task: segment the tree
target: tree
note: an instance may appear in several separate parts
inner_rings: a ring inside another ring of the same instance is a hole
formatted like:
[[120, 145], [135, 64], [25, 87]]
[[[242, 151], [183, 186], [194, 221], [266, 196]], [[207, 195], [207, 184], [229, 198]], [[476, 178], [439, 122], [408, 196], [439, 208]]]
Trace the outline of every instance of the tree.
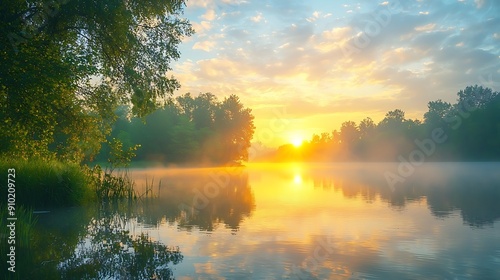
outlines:
[[[454, 146], [456, 154], [463, 160], [473, 160], [477, 161], [488, 160], [498, 160], [500, 153], [500, 110], [500, 96], [498, 92], [493, 92], [489, 88], [478, 90], [476, 87], [477, 92], [486, 92], [488, 96], [494, 96], [485, 101], [480, 98], [481, 102], [471, 103], [476, 107], [472, 110], [461, 112], [456, 112], [455, 118], [453, 119], [456, 129], [450, 132], [450, 145]], [[466, 96], [471, 96], [473, 87], [467, 87], [465, 91], [460, 91], [458, 94], [459, 96], [465, 92], [470, 92]], [[460, 102], [454, 107], [460, 110]], [[469, 99], [472, 101], [477, 99]]]
[[155, 111], [143, 119], [135, 117], [128, 119], [123, 112], [114, 126], [110, 139], [114, 137], [124, 143], [138, 144], [142, 147], [137, 151], [137, 159], [142, 160], [169, 163], [223, 164], [231, 162], [240, 162], [248, 159], [248, 150], [253, 134], [254, 127], [253, 122], [253, 116], [250, 109], [244, 107], [234, 94], [221, 102], [211, 93], [205, 93], [194, 97], [189, 94], [182, 95], [165, 104], [163, 108]]
[[346, 147], [353, 147], [354, 144], [359, 140], [360, 136], [359, 130], [355, 122], [352, 121], [343, 122], [340, 130], [341, 139], [341, 143]]
[[435, 126], [434, 128], [442, 125], [445, 118], [452, 113], [453, 108], [451, 104], [447, 102], [444, 102], [440, 99], [436, 101], [430, 101], [428, 104], [428, 110], [429, 111], [424, 114], [424, 123], [427, 125], [431, 126]]
[[[452, 104], [439, 100], [428, 102], [428, 110], [424, 115], [424, 123], [417, 119], [406, 119], [404, 111], [398, 109], [387, 112], [384, 119], [376, 126], [371, 118], [366, 118], [360, 122], [359, 127], [352, 121], [343, 122], [340, 133], [335, 129], [330, 137], [325, 137], [314, 134], [303, 150], [306, 151], [304, 159], [312, 158], [321, 160], [325, 159], [356, 160], [361, 159], [368, 160], [401, 161], [401, 156], [414, 160], [462, 160], [485, 161], [498, 160], [500, 156], [500, 93], [477, 85], [467, 87], [457, 93], [458, 99], [456, 104]], [[421, 158], [424, 154], [418, 158], [418, 151], [425, 152], [425, 158]], [[325, 138], [329, 138], [327, 146], [322, 145]], [[278, 150], [283, 153], [290, 146]], [[316, 155], [329, 155], [322, 157]]]
[[193, 119], [194, 101], [190, 93], [186, 93], [185, 95], [179, 96], [175, 99], [179, 108], [180, 112], [185, 115], [191, 120]]
[[221, 136], [217, 150], [220, 149], [225, 151], [221, 152], [218, 160], [222, 163], [233, 161], [239, 162], [248, 160], [248, 150], [255, 128], [253, 121], [254, 117], [251, 113], [251, 109], [247, 108], [244, 108], [238, 97], [235, 95], [230, 95], [221, 103], [215, 115], [215, 120], [216, 124], [215, 129], [216, 134]]
[[401, 123], [404, 122], [405, 118], [405, 112], [399, 109], [395, 109], [395, 110], [387, 112], [384, 119], [382, 121], [383, 124], [397, 123]]
[[113, 111], [118, 103], [133, 104], [132, 112], [136, 115], [143, 116], [152, 111], [180, 85], [175, 79], [166, 75], [171, 70], [170, 62], [178, 58], [180, 54], [177, 48], [183, 37], [192, 35], [193, 30], [187, 20], [180, 18], [184, 2], [179, 0], [159, 1], [112, 1], [72, 0], [51, 1], [31, 0], [27, 1], [13, 0], [0, 5], [0, 32], [5, 35], [0, 37], [0, 96], [1, 130], [11, 133], [0, 133], [0, 152], [26, 158], [34, 156], [53, 157], [78, 161], [95, 153], [109, 132], [114, 118]]
[[213, 94], [209, 93], [205, 93], [199, 95], [193, 100], [194, 106], [192, 113], [192, 119], [197, 129], [204, 129], [213, 128], [215, 115], [216, 105], [217, 98]]
[[407, 130], [405, 115], [404, 111], [399, 109], [395, 109], [386, 113], [385, 118], [378, 124], [377, 128], [381, 134], [382, 138], [386, 138], [390, 139], [395, 137], [393, 136], [403, 136], [405, 131]]
[[359, 127], [360, 137], [363, 139], [365, 139], [372, 136], [375, 131], [376, 127], [376, 125], [373, 120], [369, 117], [367, 117], [360, 122]]
[[462, 110], [469, 111], [479, 108], [483, 108], [498, 96], [498, 92], [494, 92], [489, 88], [484, 88], [481, 86], [476, 85], [472, 86], [467, 86], [464, 90], [460, 90], [457, 94], [458, 98], [457, 103], [458, 108]]

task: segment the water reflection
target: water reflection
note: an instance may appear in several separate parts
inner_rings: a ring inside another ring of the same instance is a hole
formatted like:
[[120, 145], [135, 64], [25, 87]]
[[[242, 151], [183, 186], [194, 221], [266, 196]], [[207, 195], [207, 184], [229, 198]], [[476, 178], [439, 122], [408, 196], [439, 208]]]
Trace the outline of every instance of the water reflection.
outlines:
[[500, 217], [500, 183], [499, 164], [424, 164], [402, 182], [391, 189], [383, 174], [398, 168], [393, 164], [323, 164], [257, 165], [244, 169], [140, 169], [132, 171], [139, 191], [153, 193], [153, 198], [143, 197], [136, 203], [120, 203], [57, 211], [40, 217], [30, 263], [21, 263], [22, 267], [33, 267], [25, 279], [50, 279], [54, 274], [66, 278], [89, 278], [146, 279], [155, 276], [167, 279], [174, 276], [178, 279], [470, 279], [500, 279], [500, 234], [497, 221]]
[[56, 209], [44, 214], [37, 215], [38, 221], [34, 229], [33, 239], [29, 248], [19, 248], [16, 274], [3, 275], [5, 279], [173, 279], [172, 266], [182, 261], [183, 257], [178, 247], [169, 247], [158, 241], [151, 239], [148, 233], [140, 230], [136, 231], [138, 217], [143, 213], [145, 208], [142, 202], [136, 203], [127, 201], [98, 205], [90, 205], [80, 208]]
[[[500, 263], [500, 233], [495, 226], [500, 214], [498, 203], [500, 196], [499, 164], [462, 164], [446, 163], [442, 164], [428, 164], [419, 168], [401, 184], [392, 189], [385, 180], [384, 172], [393, 170], [398, 165], [386, 164], [291, 165], [285, 168], [281, 166], [257, 166], [251, 179], [256, 193], [257, 209], [255, 215], [256, 219], [246, 226], [252, 232], [241, 239], [257, 234], [261, 237], [256, 247], [245, 253], [270, 262], [275, 258], [285, 267], [281, 272], [263, 268], [262, 276], [267, 274], [294, 279], [499, 279], [500, 273], [497, 268]], [[273, 252], [273, 257], [267, 258], [262, 252]], [[299, 176], [301, 180], [300, 188], [296, 188]], [[266, 265], [254, 260], [253, 264]], [[225, 260], [238, 257], [234, 255]], [[270, 239], [273, 234], [276, 238]]]
[[[250, 216], [255, 207], [255, 199], [249, 184], [248, 175], [243, 169], [227, 173], [223, 168], [218, 169], [196, 169], [174, 170], [163, 169], [153, 170], [137, 170], [132, 173], [139, 188], [153, 182], [153, 194], [156, 198], [146, 205], [143, 222], [156, 224], [164, 219], [168, 223], [177, 225], [180, 229], [189, 230], [196, 228], [205, 231], [214, 231], [218, 225], [222, 225], [236, 232], [239, 228], [241, 222]], [[154, 181], [159, 182], [154, 185]]]
[[[142, 232], [138, 234], [132, 234], [130, 230], [129, 217], [121, 211], [110, 211], [109, 207], [105, 207], [91, 220], [87, 227], [86, 237], [79, 242], [72, 255], [58, 264], [62, 279], [173, 279], [173, 274], [168, 264], [178, 264], [183, 258], [178, 248], [171, 248], [151, 239], [148, 235]], [[128, 209], [132, 208], [130, 203]]]
[[[90, 212], [83, 208], [63, 209], [59, 211], [54, 211], [49, 214], [42, 216], [37, 215], [37, 223], [31, 230], [32, 234], [26, 247], [18, 243], [16, 249], [16, 274], [10, 273], [3, 269], [0, 273], [0, 279], [60, 279], [60, 273], [57, 268], [58, 262], [71, 255], [82, 234], [85, 235], [86, 224], [90, 219]], [[4, 264], [4, 253], [0, 258]], [[3, 239], [0, 245], [4, 246]]]
[[319, 165], [314, 168], [303, 168], [301, 175], [294, 174], [293, 180], [296, 184], [297, 178], [303, 178], [311, 182], [314, 187], [326, 190], [340, 191], [345, 197], [353, 199], [361, 197], [367, 202], [372, 202], [379, 197], [395, 209], [403, 209], [409, 203], [421, 200], [425, 200], [432, 214], [438, 217], [445, 217], [459, 211], [466, 224], [479, 227], [491, 224], [500, 218], [500, 174], [497, 169], [498, 165], [489, 163], [449, 163], [443, 164], [431, 163], [417, 169], [413, 175], [391, 188], [384, 177], [384, 172], [394, 170], [398, 167], [393, 164], [370, 164], [343, 166], [335, 168]]

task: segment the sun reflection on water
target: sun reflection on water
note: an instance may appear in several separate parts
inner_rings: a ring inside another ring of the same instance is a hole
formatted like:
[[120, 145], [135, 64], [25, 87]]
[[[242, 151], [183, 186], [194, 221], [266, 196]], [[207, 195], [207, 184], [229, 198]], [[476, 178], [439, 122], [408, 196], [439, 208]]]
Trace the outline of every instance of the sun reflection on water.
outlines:
[[297, 185], [302, 185], [303, 181], [301, 174], [295, 174], [293, 180], [294, 184]]

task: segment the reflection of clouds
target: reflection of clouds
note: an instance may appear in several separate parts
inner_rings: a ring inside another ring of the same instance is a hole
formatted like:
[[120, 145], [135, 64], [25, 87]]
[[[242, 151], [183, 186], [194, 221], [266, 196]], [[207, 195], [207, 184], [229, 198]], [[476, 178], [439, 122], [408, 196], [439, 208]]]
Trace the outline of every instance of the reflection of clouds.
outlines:
[[434, 258], [437, 254], [437, 245], [435, 240], [427, 238], [420, 239], [416, 239], [407, 241], [402, 241], [397, 244], [397, 249], [400, 251], [407, 252], [414, 255], [423, 257], [428, 258]]
[[[497, 192], [491, 192], [488, 183], [499, 176], [487, 175], [498, 166], [450, 165], [440, 168], [436, 165], [424, 166], [408, 180], [408, 184], [391, 192], [382, 175], [387, 169], [387, 165], [375, 165], [339, 164], [333, 168], [329, 165], [319, 165], [313, 169], [299, 166], [253, 168], [248, 169], [248, 184], [251, 184], [256, 206], [249, 218], [242, 220], [237, 233], [233, 234], [230, 228], [216, 227], [210, 234], [195, 227], [187, 234], [175, 221], [171, 224], [162, 224], [158, 231], [161, 242], [179, 245], [184, 255], [184, 261], [175, 267], [175, 275], [179, 279], [280, 279], [297, 275], [305, 279], [415, 279], [419, 278], [434, 279], [474, 278], [481, 279], [494, 279], [500, 277], [500, 272], [495, 269], [500, 263], [500, 235], [495, 228], [478, 229], [463, 224], [466, 216], [460, 216], [456, 210], [444, 218], [436, 217], [430, 205], [442, 205], [442, 209], [460, 209], [464, 212], [476, 215], [470, 208], [482, 205], [463, 206], [467, 198], [478, 199], [486, 197], [498, 201]], [[320, 251], [320, 255], [325, 257], [315, 267], [311, 261], [322, 239], [332, 244], [331, 252]], [[294, 183], [296, 175], [300, 175], [302, 187], [295, 192], [290, 192], [290, 185]], [[497, 213], [487, 201], [483, 206], [493, 214]], [[440, 190], [439, 201], [431, 200], [438, 196], [431, 190]], [[491, 215], [490, 225], [497, 219]], [[397, 207], [398, 211], [394, 211], [388, 204]]]
[[195, 263], [194, 266], [197, 274], [200, 275], [216, 275], [216, 271], [217, 272], [212, 262], [208, 262], [206, 263]]

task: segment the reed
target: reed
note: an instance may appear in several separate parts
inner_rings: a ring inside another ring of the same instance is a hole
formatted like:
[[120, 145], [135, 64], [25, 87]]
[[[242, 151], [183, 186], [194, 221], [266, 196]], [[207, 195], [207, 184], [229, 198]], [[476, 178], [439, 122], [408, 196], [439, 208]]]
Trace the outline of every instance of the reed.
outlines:
[[137, 198], [137, 195], [135, 191], [135, 184], [129, 175], [128, 170], [121, 170], [116, 172], [112, 169], [107, 168], [104, 170], [98, 165], [88, 169], [87, 173], [91, 181], [92, 187], [99, 201], [103, 201], [119, 199], [128, 199], [132, 200]]
[[[39, 209], [66, 206], [80, 205], [92, 200], [92, 193], [88, 186], [88, 179], [85, 173], [78, 164], [72, 163], [63, 163], [58, 161], [38, 160], [32, 160], [28, 161], [20, 160], [2, 159], [0, 162], [0, 170], [4, 171], [5, 178], [7, 178], [7, 169], [15, 169], [15, 178], [14, 178], [16, 205], [24, 205]], [[7, 180], [0, 180], [2, 192], [2, 196], [6, 198], [7, 186]]]

